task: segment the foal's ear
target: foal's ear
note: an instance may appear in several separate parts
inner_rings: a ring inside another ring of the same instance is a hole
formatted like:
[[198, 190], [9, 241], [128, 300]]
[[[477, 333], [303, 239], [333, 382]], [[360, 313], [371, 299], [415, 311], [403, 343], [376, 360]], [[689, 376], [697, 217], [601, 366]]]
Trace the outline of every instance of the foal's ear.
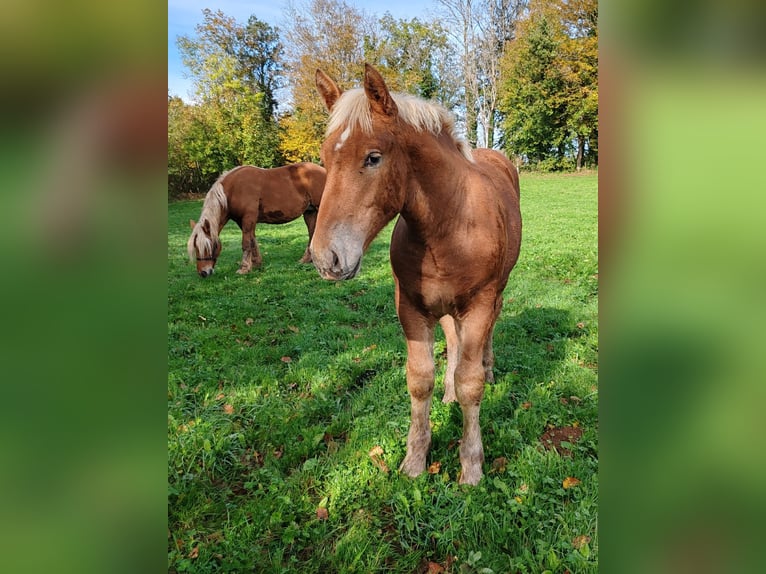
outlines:
[[205, 233], [205, 234], [209, 236], [211, 234], [210, 229], [210, 224], [209, 220], [205, 219], [202, 225], [202, 228]]
[[397, 107], [387, 87], [383, 78], [377, 70], [369, 64], [365, 63], [364, 86], [365, 92], [370, 103], [373, 112], [389, 116], [395, 116], [397, 113]]
[[331, 111], [335, 103], [342, 93], [333, 79], [321, 70], [317, 68], [315, 76], [317, 90], [324, 100], [327, 110]]
[[193, 231], [194, 227], [195, 229], [196, 223], [195, 221], [190, 219], [189, 222], [190, 226]]

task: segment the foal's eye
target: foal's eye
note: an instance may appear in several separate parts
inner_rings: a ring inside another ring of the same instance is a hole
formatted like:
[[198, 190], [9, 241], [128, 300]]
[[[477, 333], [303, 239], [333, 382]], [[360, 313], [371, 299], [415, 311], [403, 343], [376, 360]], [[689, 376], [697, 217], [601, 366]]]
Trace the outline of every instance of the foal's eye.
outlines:
[[375, 167], [379, 165], [383, 156], [378, 152], [370, 152], [366, 157], [364, 163], [364, 167]]

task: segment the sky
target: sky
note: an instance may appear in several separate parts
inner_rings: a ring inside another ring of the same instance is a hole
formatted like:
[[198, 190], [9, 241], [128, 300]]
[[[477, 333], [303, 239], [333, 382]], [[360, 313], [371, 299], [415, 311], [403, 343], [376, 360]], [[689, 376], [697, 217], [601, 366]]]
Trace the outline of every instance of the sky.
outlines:
[[[213, 3], [209, 0], [168, 0], [168, 88], [171, 95], [181, 96], [186, 101], [191, 100], [192, 82], [184, 76], [186, 72], [176, 46], [176, 37], [183, 35], [194, 35], [196, 25], [202, 22], [202, 9], [207, 8], [218, 10], [244, 24], [251, 14], [271, 25], [284, 29], [283, 8], [288, 2], [273, 0], [217, 0]], [[390, 12], [393, 17], [398, 19], [427, 18], [436, 11], [437, 0], [350, 0], [346, 0], [347, 4], [354, 6], [368, 14], [380, 17], [386, 12]], [[300, 4], [307, 0], [296, 0], [296, 4]]]

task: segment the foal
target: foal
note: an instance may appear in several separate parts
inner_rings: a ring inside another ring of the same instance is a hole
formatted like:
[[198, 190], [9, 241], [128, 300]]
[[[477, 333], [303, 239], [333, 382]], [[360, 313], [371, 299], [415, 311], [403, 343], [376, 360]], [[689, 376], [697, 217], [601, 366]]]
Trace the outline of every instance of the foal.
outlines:
[[398, 316], [407, 341], [407, 384], [411, 399], [411, 419], [406, 456], [399, 469], [413, 478], [424, 471], [431, 438], [429, 419], [434, 382], [434, 327], [438, 320], [444, 329], [448, 346], [448, 370], [445, 380], [445, 401], [458, 400], [463, 414], [463, 435], [460, 448], [461, 483], [476, 485], [482, 477], [483, 450], [479, 421], [479, 411], [486, 379], [492, 380], [492, 332], [502, 305], [502, 293], [519, 253], [521, 237], [518, 174], [512, 163], [500, 153], [489, 149], [471, 150], [466, 142], [455, 135], [453, 118], [444, 108], [412, 96], [390, 93], [381, 75], [371, 66], [365, 65], [364, 88], [343, 92], [321, 69], [316, 72], [316, 85], [331, 115], [320, 154], [328, 175], [310, 249], [315, 266], [323, 278], [337, 280], [353, 278], [360, 270], [362, 256], [371, 241], [390, 220], [400, 214], [391, 239], [390, 257], [395, 283], [395, 299]]

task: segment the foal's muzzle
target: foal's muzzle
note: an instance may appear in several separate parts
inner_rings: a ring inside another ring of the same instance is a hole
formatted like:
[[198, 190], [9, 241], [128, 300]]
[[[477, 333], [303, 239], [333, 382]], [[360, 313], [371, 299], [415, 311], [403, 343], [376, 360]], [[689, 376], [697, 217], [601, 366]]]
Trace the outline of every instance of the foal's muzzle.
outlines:
[[316, 249], [312, 242], [310, 250], [313, 262], [321, 277], [328, 280], [344, 280], [353, 278], [357, 275], [361, 267], [362, 253], [361, 249], [349, 248], [344, 244], [338, 245], [330, 244], [330, 246], [324, 249]]

